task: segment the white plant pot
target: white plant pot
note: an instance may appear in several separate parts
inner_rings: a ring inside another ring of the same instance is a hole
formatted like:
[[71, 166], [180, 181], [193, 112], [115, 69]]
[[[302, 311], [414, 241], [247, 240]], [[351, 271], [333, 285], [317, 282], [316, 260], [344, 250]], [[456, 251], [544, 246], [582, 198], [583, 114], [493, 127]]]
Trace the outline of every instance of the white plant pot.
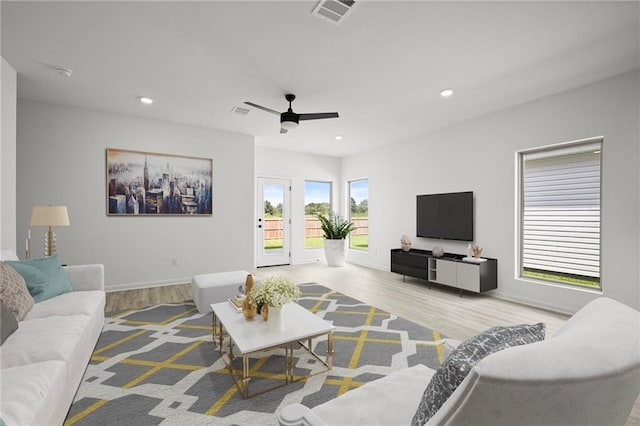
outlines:
[[347, 250], [346, 239], [325, 239], [324, 242], [325, 257], [329, 266], [343, 266], [345, 262], [347, 254]]
[[285, 327], [284, 320], [282, 312], [286, 305], [280, 308], [278, 307], [269, 306], [268, 311], [267, 330], [275, 332], [283, 331]]

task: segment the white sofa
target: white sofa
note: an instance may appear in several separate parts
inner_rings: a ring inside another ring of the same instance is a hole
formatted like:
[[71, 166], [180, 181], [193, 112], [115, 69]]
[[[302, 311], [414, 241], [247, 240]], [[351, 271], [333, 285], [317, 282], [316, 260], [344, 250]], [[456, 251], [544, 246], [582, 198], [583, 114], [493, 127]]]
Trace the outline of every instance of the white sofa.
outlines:
[[0, 347], [0, 418], [8, 426], [43, 425], [61, 425], [64, 421], [103, 327], [105, 299], [103, 265], [83, 265], [64, 268], [74, 291], [37, 303], [33, 307], [19, 323], [19, 327]]
[[[444, 404], [426, 425], [490, 425], [494, 426], [533, 425], [624, 425], [640, 391], [640, 313], [619, 302], [602, 297], [589, 303], [567, 321], [555, 335], [541, 342], [510, 348], [490, 355], [479, 362]], [[409, 425], [434, 371], [422, 365], [401, 370], [311, 409], [299, 404], [287, 405], [278, 415], [279, 423], [284, 426], [303, 425]]]

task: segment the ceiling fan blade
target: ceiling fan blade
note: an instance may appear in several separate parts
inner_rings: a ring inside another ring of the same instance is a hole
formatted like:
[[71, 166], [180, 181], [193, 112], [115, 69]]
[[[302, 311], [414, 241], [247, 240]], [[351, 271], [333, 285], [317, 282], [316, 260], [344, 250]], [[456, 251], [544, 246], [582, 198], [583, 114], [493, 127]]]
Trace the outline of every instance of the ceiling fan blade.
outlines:
[[280, 115], [281, 113], [277, 111], [271, 109], [257, 104], [251, 102], [245, 101], [244, 103], [251, 106], [273, 114]]
[[299, 120], [308, 120], [321, 119], [334, 118], [338, 118], [339, 116], [337, 112], [332, 112], [328, 113], [315, 113], [299, 114]]
[[288, 130], [283, 128], [280, 128], [280, 134], [287, 133]]

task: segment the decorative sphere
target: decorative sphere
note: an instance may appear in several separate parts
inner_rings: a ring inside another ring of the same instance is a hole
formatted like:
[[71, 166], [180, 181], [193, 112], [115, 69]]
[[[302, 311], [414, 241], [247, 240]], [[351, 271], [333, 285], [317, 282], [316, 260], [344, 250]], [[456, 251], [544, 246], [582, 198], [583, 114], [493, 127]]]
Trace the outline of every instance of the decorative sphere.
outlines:
[[444, 251], [442, 247], [438, 246], [437, 246], [433, 248], [432, 253], [434, 257], [441, 257], [444, 255]]

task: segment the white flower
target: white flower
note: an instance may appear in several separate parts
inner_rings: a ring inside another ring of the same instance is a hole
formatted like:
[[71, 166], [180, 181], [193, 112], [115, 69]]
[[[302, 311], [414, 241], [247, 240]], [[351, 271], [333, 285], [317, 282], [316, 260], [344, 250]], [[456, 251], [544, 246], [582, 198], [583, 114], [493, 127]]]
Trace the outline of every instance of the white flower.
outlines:
[[252, 289], [252, 295], [257, 303], [262, 303], [274, 307], [281, 307], [287, 303], [298, 300], [300, 296], [300, 289], [292, 282], [284, 276], [279, 276], [275, 277], [268, 277]]

